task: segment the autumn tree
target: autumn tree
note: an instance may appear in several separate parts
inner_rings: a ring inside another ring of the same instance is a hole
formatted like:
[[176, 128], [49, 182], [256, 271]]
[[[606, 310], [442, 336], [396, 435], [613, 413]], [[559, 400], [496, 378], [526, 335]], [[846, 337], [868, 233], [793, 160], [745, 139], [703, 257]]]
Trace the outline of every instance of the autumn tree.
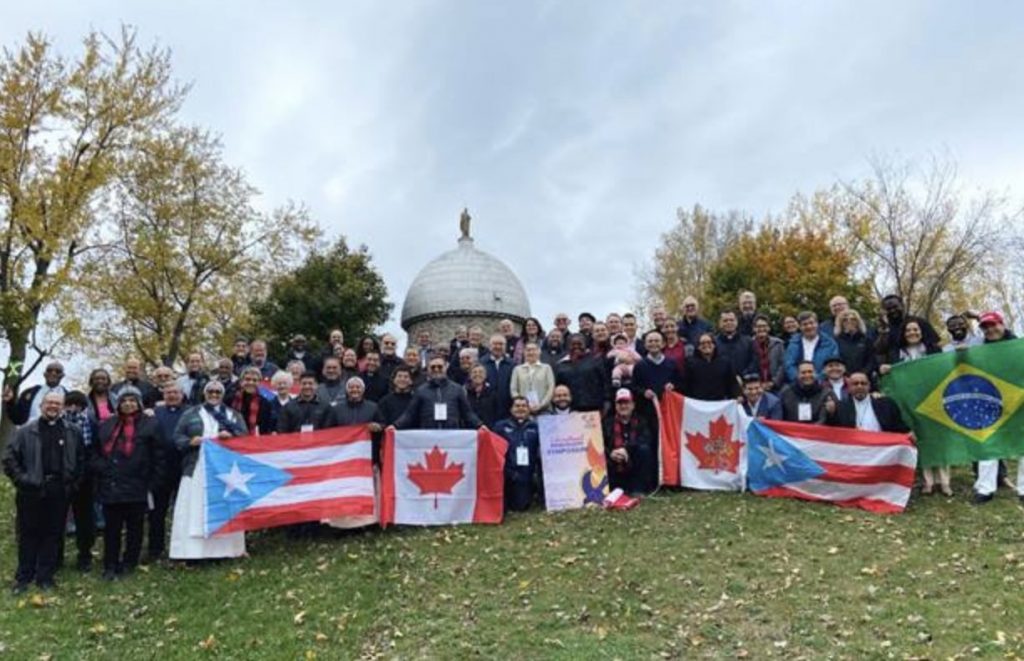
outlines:
[[328, 250], [311, 253], [299, 267], [273, 280], [267, 296], [253, 302], [252, 309], [256, 326], [279, 351], [294, 333], [306, 333], [314, 346], [324, 341], [332, 329], [341, 328], [347, 338], [355, 339], [368, 333], [387, 320], [393, 305], [387, 301], [387, 290], [383, 279], [372, 263], [371, 257], [365, 245], [352, 251], [342, 236]]
[[126, 158], [112, 192], [114, 232], [107, 252], [93, 275], [93, 304], [101, 313], [97, 329], [99, 344], [108, 351], [137, 354], [149, 365], [172, 365], [192, 347], [212, 352], [223, 350], [232, 340], [231, 334], [247, 321], [247, 303], [260, 295], [272, 276], [296, 261], [299, 254], [310, 248], [318, 232], [303, 209], [290, 207], [267, 214], [254, 208], [256, 192], [239, 170], [223, 163], [220, 143], [198, 128], [176, 128], [161, 134], [140, 139]]
[[736, 308], [739, 291], [750, 290], [756, 293], [762, 311], [777, 321], [784, 315], [794, 315], [805, 310], [815, 311], [821, 320], [830, 316], [828, 301], [832, 296], [843, 295], [850, 301], [851, 307], [868, 313], [875, 308], [869, 286], [851, 277], [853, 261], [849, 254], [832, 243], [827, 233], [780, 220], [767, 222], [755, 233], [745, 234], [736, 240], [712, 267], [709, 274], [704, 307], [712, 317], [722, 310]]
[[177, 110], [186, 90], [172, 81], [168, 51], [139, 48], [134, 31], [124, 29], [117, 38], [107, 38], [94, 32], [85, 38], [81, 55], [72, 62], [54, 53], [51, 43], [42, 35], [30, 34], [22, 46], [12, 50], [5, 49], [0, 60], [0, 336], [9, 346], [6, 386], [15, 389], [59, 343], [80, 335], [82, 310], [68, 290], [79, 278], [79, 267], [101, 246], [98, 228], [104, 194], [117, 174], [122, 157], [137, 139], [160, 129]]
[[675, 225], [661, 236], [652, 262], [638, 269], [640, 310], [648, 310], [655, 305], [663, 305], [673, 314], [681, 309], [682, 300], [689, 294], [704, 299], [712, 267], [732, 242], [755, 227], [752, 219], [736, 211], [720, 214], [709, 211], [696, 204], [692, 210], [677, 208]]
[[925, 167], [877, 158], [871, 160], [872, 176], [862, 181], [842, 183], [842, 195], [837, 197], [828, 213], [839, 220], [841, 231], [839, 240], [848, 243], [856, 258], [858, 269], [869, 277], [877, 296], [892, 293], [900, 295], [915, 314], [935, 318], [941, 313], [959, 311], [977, 305], [979, 297], [991, 288], [991, 273], [996, 272], [1005, 259], [1021, 217], [1020, 210], [1010, 210], [1005, 200], [989, 191], [968, 197], [960, 187], [955, 166], [951, 161], [933, 160]]

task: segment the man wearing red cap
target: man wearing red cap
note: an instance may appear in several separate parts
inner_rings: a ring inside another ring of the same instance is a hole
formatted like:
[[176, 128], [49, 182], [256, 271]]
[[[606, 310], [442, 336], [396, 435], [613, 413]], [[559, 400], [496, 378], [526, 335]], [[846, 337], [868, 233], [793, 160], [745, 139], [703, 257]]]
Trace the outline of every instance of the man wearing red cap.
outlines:
[[652, 491], [654, 486], [656, 466], [654, 464], [653, 437], [648, 426], [641, 417], [636, 414], [634, 398], [629, 389], [621, 388], [616, 392], [614, 410], [603, 422], [603, 433], [611, 488], [622, 488], [626, 493], [633, 494]]
[[[974, 495], [973, 502], [978, 505], [992, 501], [997, 488], [999, 473], [1000, 460], [987, 460], [978, 462], [978, 472], [977, 479], [974, 485]], [[990, 311], [982, 314], [979, 318], [979, 325], [984, 336], [984, 344], [1016, 339], [1015, 335], [1005, 327], [1003, 316], [998, 311]], [[1024, 457], [1018, 461], [1017, 491], [1019, 497], [1024, 503]]]

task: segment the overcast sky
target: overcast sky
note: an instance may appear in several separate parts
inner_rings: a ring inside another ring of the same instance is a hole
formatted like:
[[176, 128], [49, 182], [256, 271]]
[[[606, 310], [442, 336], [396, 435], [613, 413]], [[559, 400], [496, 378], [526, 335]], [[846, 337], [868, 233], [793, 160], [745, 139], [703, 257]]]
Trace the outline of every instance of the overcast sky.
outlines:
[[245, 169], [268, 208], [292, 199], [305, 202], [331, 238], [341, 234], [371, 249], [399, 315], [406, 288], [423, 264], [456, 244], [460, 208], [469, 206], [477, 247], [499, 256], [519, 274], [531, 298], [533, 311], [548, 326], [556, 311], [622, 311], [633, 298], [635, 265], [651, 257], [658, 235], [671, 226], [678, 206], [743, 209], [757, 216], [782, 209], [791, 195], [866, 173], [866, 157], [876, 152], [923, 158], [937, 151], [955, 157], [966, 186], [997, 189], [1019, 197], [1024, 179], [1024, 6], [1018, 2], [619, 2], [588, 0], [549, 2], [470, 0], [439, 2], [35, 2], [6, 3], [0, 14], [0, 41], [9, 48], [21, 42], [27, 30], [44, 31], [69, 55], [89, 28], [115, 33], [122, 22], [137, 26], [141, 41], [170, 47], [177, 77], [195, 84], [182, 116], [222, 134], [228, 161]]

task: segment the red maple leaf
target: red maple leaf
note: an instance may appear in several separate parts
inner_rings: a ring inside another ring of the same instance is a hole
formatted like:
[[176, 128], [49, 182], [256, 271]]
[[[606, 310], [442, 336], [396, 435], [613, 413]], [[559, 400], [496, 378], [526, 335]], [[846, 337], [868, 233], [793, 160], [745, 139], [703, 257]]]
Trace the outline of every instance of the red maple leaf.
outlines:
[[694, 434], [686, 433], [688, 448], [698, 460], [698, 468], [703, 469], [710, 469], [716, 472], [723, 471], [735, 473], [738, 468], [740, 457], [741, 442], [733, 439], [733, 425], [729, 424], [723, 415], [710, 423], [708, 438], [700, 433]]
[[447, 463], [447, 452], [442, 452], [436, 444], [431, 451], [425, 454], [426, 466], [419, 463], [407, 465], [408, 477], [420, 490], [421, 495], [431, 493], [435, 495], [433, 508], [438, 509], [438, 499], [437, 494], [442, 493], [451, 494], [454, 486], [464, 478], [463, 463]]

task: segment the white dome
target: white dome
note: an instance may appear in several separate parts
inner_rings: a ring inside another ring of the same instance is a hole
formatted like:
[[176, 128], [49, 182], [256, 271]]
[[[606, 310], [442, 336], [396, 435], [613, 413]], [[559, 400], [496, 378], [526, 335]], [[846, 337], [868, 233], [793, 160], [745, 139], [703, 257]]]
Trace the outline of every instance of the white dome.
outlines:
[[464, 236], [456, 249], [444, 253], [426, 265], [417, 275], [409, 289], [402, 309], [401, 322], [402, 328], [408, 330], [411, 324], [430, 319], [446, 317], [490, 316], [498, 318], [507, 317], [519, 323], [530, 316], [529, 302], [523, 286], [513, 271], [500, 260], [485, 252], [476, 249], [471, 238]]

